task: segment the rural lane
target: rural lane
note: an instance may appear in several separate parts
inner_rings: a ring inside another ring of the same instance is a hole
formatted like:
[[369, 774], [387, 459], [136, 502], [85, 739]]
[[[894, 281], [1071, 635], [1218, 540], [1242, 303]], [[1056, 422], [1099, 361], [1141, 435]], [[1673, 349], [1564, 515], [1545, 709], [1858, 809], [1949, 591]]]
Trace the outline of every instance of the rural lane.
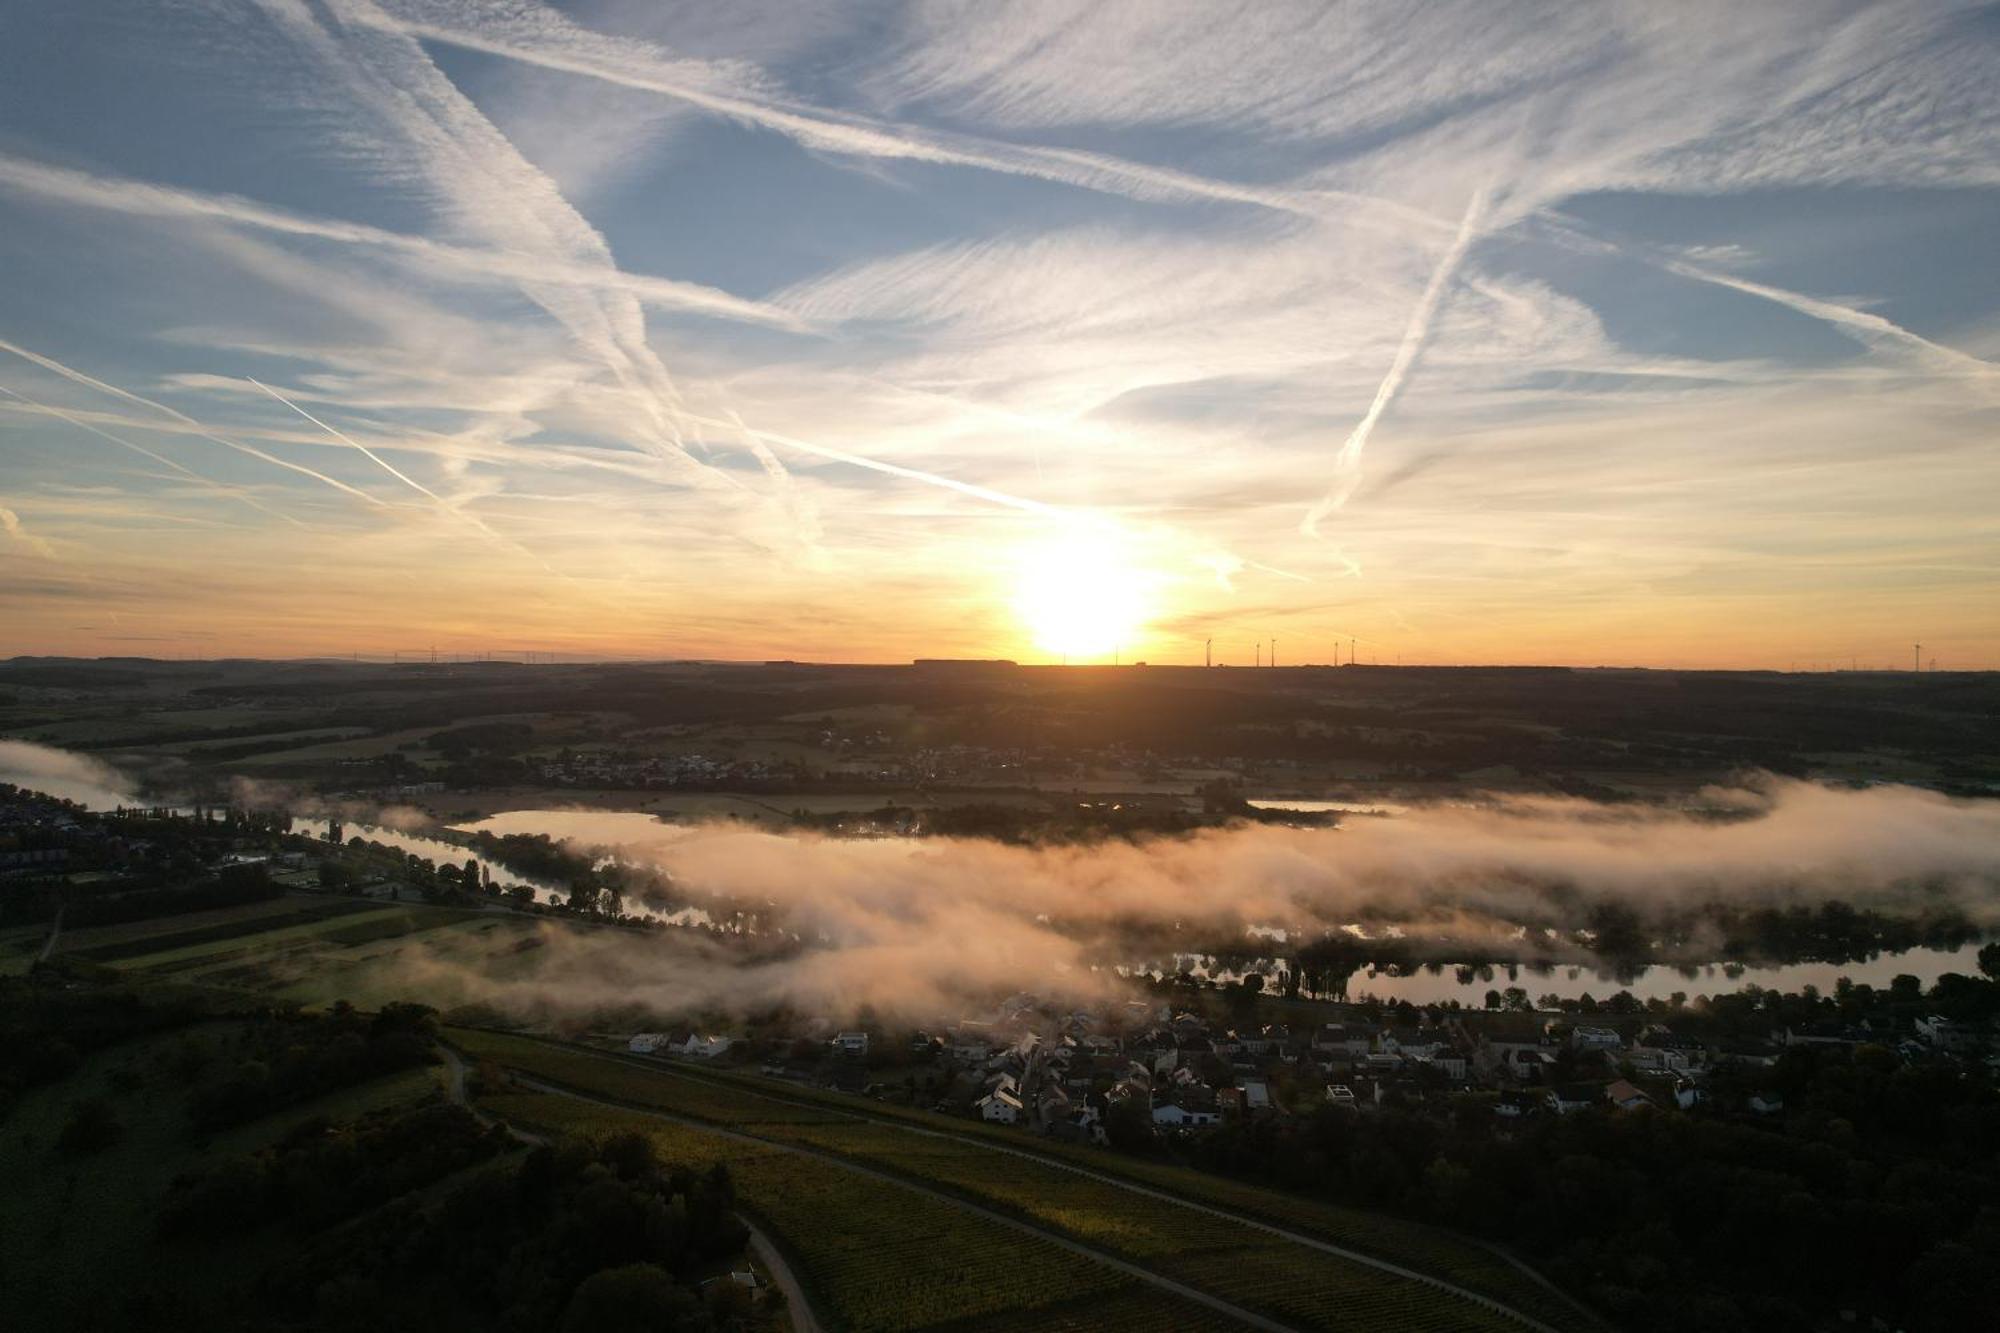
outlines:
[[1297, 1327], [1268, 1318], [1054, 1231], [944, 1191], [822, 1151], [778, 1140], [764, 1138], [683, 1116], [590, 1095], [563, 1086], [534, 1079], [515, 1071], [514, 1082], [521, 1086], [626, 1113], [653, 1118], [723, 1138], [817, 1160], [847, 1172], [902, 1188], [1047, 1242], [1121, 1272], [1167, 1292], [1194, 1301], [1268, 1333], [1302, 1333]]
[[[785, 1297], [793, 1333], [825, 1333], [796, 1274], [768, 1235], [748, 1217], [737, 1214], [749, 1235], [749, 1247]], [[455, 1049], [440, 1043], [436, 1048], [443, 1057], [447, 1071], [447, 1093], [451, 1100], [463, 1106], [483, 1124], [499, 1124], [522, 1143], [536, 1144], [547, 1142], [542, 1136], [524, 1130], [501, 1117], [490, 1116], [472, 1102], [466, 1091], [466, 1067], [463, 1058]]]
[[[561, 1043], [549, 1043], [561, 1049], [590, 1056], [611, 1063], [624, 1064], [705, 1087], [726, 1087], [743, 1095], [793, 1107], [847, 1115], [855, 1120], [889, 1127], [920, 1136], [938, 1138], [1018, 1158], [1078, 1175], [1096, 1182], [1236, 1223], [1311, 1249], [1449, 1293], [1522, 1324], [1538, 1333], [1564, 1333], [1556, 1327], [1481, 1293], [1436, 1276], [1230, 1210], [1194, 1201], [1166, 1191], [1028, 1150], [1009, 1147], [984, 1138], [917, 1126], [897, 1119], [831, 1107], [827, 1104], [703, 1078], [655, 1061], [648, 1062], [603, 1051]], [[1562, 1296], [1560, 1291], [1510, 1257], [1500, 1255], [1537, 1282]], [[697, 1127], [713, 1128], [691, 1120]]]

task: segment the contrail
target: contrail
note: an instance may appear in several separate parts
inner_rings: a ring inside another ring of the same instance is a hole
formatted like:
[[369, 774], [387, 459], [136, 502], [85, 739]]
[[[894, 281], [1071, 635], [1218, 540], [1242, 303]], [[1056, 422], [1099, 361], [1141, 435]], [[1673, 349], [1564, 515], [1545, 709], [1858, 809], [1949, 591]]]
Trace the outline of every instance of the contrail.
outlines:
[[722, 118], [781, 134], [813, 152], [971, 168], [1038, 179], [1140, 200], [1206, 200], [1240, 204], [1308, 217], [1323, 217], [1330, 202], [1360, 205], [1369, 226], [1447, 228], [1449, 224], [1419, 209], [1375, 196], [1327, 188], [1269, 188], [1226, 181], [1082, 150], [1015, 144], [966, 134], [933, 132], [703, 82], [687, 75], [688, 64], [647, 43], [616, 41], [582, 28], [546, 6], [530, 5], [480, 32], [455, 13], [439, 15], [405, 4], [393, 15], [374, 8], [354, 20], [424, 40], [664, 96]]
[[1848, 336], [1870, 346], [1893, 345], [1930, 358], [1942, 368], [1980, 380], [1991, 378], [2000, 366], [1956, 348], [1937, 343], [1878, 314], [1706, 268], [1681, 259], [1661, 255], [1650, 248], [1607, 240], [1583, 229], [1575, 220], [1553, 211], [1541, 214], [1540, 223], [1563, 243], [1590, 253], [1613, 255], [1633, 259], [1692, 280], [1719, 286], [1774, 303], [1831, 325]]
[[1674, 274], [1769, 300], [1832, 325], [1865, 344], [1891, 344], [1917, 351], [1955, 372], [1985, 379], [2000, 369], [1992, 362], [1932, 341], [1881, 316], [1865, 311], [1706, 269], [1680, 260], [1661, 260], [1660, 265]]
[[32, 410], [57, 417], [76, 427], [149, 459], [187, 478], [204, 485], [229, 498], [238, 500], [255, 509], [303, 529], [307, 526], [291, 515], [266, 505], [239, 488], [215, 480], [147, 447], [120, 437], [62, 409], [40, 402], [1, 384], [0, 391], [24, 404]]
[[354, 448], [394, 477], [439, 504], [444, 503], [440, 497], [395, 467], [382, 457], [339, 430], [313, 415], [292, 401], [253, 377], [245, 376], [249, 382], [276, 400], [338, 440]]
[[524, 544], [504, 536], [474, 514], [461, 510], [395, 467], [378, 454], [306, 410], [253, 377], [246, 376], [249, 382], [335, 438], [359, 451], [395, 477], [433, 501], [442, 513], [472, 527], [496, 543], [525, 555], [536, 562], [546, 573], [559, 574], [545, 559]]
[[0, 185], [81, 206], [134, 216], [206, 220], [278, 234], [381, 250], [421, 264], [425, 269], [458, 280], [511, 285], [553, 281], [632, 297], [659, 308], [782, 329], [803, 334], [811, 332], [794, 314], [711, 287], [590, 264], [551, 255], [530, 255], [511, 248], [470, 248], [344, 220], [295, 214], [236, 195], [204, 193], [130, 178], [101, 176], [0, 153]]
[[[937, 474], [851, 453], [761, 429], [748, 428], [746, 433], [751, 437], [844, 464], [949, 490], [996, 505], [1046, 516], [1061, 516], [1067, 512], [1060, 507]], [[731, 421], [690, 414], [687, 419], [699, 424], [734, 430], [746, 429], [740, 420]]]
[[1335, 462], [1335, 480], [1327, 492], [1303, 519], [1299, 528], [1304, 535], [1317, 537], [1320, 521], [1347, 501], [1358, 482], [1360, 462], [1372, 430], [1398, 393], [1424, 343], [1443, 294], [1477, 234], [1477, 224], [1487, 202], [1484, 190], [1473, 193], [1453, 240], [1436, 267], [1412, 314], [1398, 350], [1368, 409], [1340, 449]]
[[92, 377], [52, 359], [31, 351], [5, 339], [0, 339], [0, 351], [7, 351], [75, 382], [108, 394], [145, 406], [183, 423], [203, 438], [243, 454], [311, 478], [377, 507], [386, 507], [384, 502], [352, 486], [307, 467], [282, 459], [263, 450], [228, 439], [215, 433], [198, 421], [172, 408]]

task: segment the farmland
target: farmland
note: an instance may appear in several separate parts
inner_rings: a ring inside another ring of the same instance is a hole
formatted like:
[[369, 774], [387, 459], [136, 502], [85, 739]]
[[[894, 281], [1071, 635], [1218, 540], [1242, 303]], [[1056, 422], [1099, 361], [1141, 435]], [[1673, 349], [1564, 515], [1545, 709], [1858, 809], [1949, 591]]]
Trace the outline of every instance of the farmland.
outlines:
[[[759, 1135], [822, 1148], [964, 1191], [987, 1203], [1027, 1215], [1140, 1262], [1186, 1250], [1182, 1228], [1200, 1225], [1206, 1214], [1117, 1185], [1118, 1181], [1298, 1233], [1461, 1285], [1550, 1324], [1589, 1327], [1592, 1322], [1575, 1307], [1496, 1252], [1444, 1231], [1380, 1214], [1340, 1208], [1164, 1163], [1042, 1141], [991, 1126], [685, 1065], [662, 1069], [527, 1038], [455, 1029], [451, 1038], [473, 1054], [602, 1096], [735, 1127], [756, 1126]], [[1207, 1244], [1251, 1244], [1266, 1235], [1219, 1219], [1206, 1219], [1236, 1228]], [[1113, 1183], [1078, 1174], [1080, 1168]]]
[[1088, 1297], [1112, 1311], [1135, 1284], [1131, 1278], [1070, 1252], [921, 1194], [774, 1146], [765, 1149], [647, 1116], [548, 1094], [499, 1096], [481, 1100], [484, 1109], [545, 1131], [588, 1135], [635, 1129], [651, 1137], [664, 1160], [699, 1165], [727, 1162], [743, 1205], [777, 1236], [836, 1325], [853, 1333], [891, 1333], [944, 1327], [979, 1318], [1036, 1319], [1039, 1305]]
[[[1421, 1330], [1519, 1328], [1520, 1322], [1445, 1291], [1299, 1242], [1168, 1195], [1077, 1170], [1066, 1162], [1021, 1150], [1033, 1141], [1017, 1135], [1006, 1153], [955, 1133], [917, 1133], [914, 1125], [857, 1114], [860, 1102], [841, 1109], [832, 1099], [804, 1107], [739, 1087], [497, 1034], [455, 1031], [451, 1037], [469, 1053], [582, 1091], [716, 1124], [766, 1143], [830, 1154], [987, 1207], [1299, 1328], [1339, 1327], [1350, 1311], [1365, 1309]], [[1550, 1316], [1575, 1320], [1576, 1312], [1551, 1300]], [[743, 1144], [755, 1164], [775, 1160], [760, 1148]], [[1496, 1293], [1502, 1300], [1529, 1284], [1518, 1281]], [[1092, 1167], [1110, 1166], [1110, 1154], [1092, 1154]], [[936, 1126], [956, 1130], [960, 1123], [938, 1120]]]

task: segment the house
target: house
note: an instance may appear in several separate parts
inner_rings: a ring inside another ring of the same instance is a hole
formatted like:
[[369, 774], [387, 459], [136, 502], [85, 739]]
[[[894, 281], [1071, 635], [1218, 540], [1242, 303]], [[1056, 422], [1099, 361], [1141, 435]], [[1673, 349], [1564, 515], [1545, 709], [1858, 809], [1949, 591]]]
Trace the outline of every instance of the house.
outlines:
[[1597, 1026], [1579, 1025], [1572, 1029], [1569, 1040], [1571, 1048], [1578, 1051], [1609, 1051], [1621, 1049], [1624, 1044], [1623, 1039], [1615, 1029]]
[[1365, 1056], [1371, 1048], [1371, 1036], [1363, 1029], [1336, 1023], [1323, 1024], [1314, 1034], [1311, 1043], [1313, 1051], [1322, 1054], [1337, 1054], [1355, 1057]]
[[628, 1040], [628, 1052], [640, 1054], [655, 1054], [671, 1040], [665, 1033], [637, 1033]]
[[1473, 1066], [1483, 1073], [1505, 1072], [1518, 1077], [1537, 1077], [1544, 1067], [1554, 1061], [1557, 1045], [1542, 1019], [1531, 1013], [1481, 1014], [1471, 1022], [1460, 1019], [1458, 1029], [1473, 1051]]
[[1748, 1101], [1749, 1109], [1758, 1115], [1770, 1115], [1782, 1112], [1784, 1108], [1783, 1098], [1778, 1093], [1767, 1093], [1753, 1094]]
[[1267, 1082], [1261, 1079], [1244, 1080], [1240, 1085], [1244, 1109], [1252, 1114], [1271, 1110], [1273, 1105]]
[[1586, 1110], [1600, 1103], [1603, 1098], [1603, 1091], [1600, 1085], [1584, 1083], [1573, 1083], [1552, 1087], [1545, 1092], [1544, 1101], [1549, 1108], [1559, 1114], [1564, 1115]]
[[1435, 1028], [1389, 1027], [1383, 1030], [1376, 1041], [1379, 1053], [1416, 1057], [1434, 1056], [1445, 1044], [1443, 1032]]
[[1328, 1105], [1338, 1108], [1350, 1110], [1357, 1109], [1356, 1097], [1351, 1087], [1343, 1084], [1327, 1085], [1325, 1093], [1325, 1100]]
[[1495, 1114], [1501, 1118], [1516, 1119], [1528, 1115], [1543, 1103], [1531, 1093], [1516, 1091], [1507, 1091], [1500, 1094], [1494, 1106]]
[[1705, 1090], [1688, 1079], [1682, 1078], [1676, 1080], [1674, 1086], [1674, 1099], [1678, 1109], [1687, 1110], [1707, 1099]]
[[1919, 1037], [1932, 1046], [1945, 1051], [1960, 1051], [1968, 1049], [1977, 1044], [1979, 1037], [1977, 1029], [1970, 1025], [1956, 1022], [1940, 1015], [1930, 1015], [1916, 1020], [1914, 1026]]
[[1102, 1145], [1108, 1143], [1108, 1134], [1094, 1108], [1086, 1108], [1049, 1124], [1048, 1131], [1051, 1137], [1061, 1142], [1088, 1143]]
[[1189, 1110], [1177, 1104], [1169, 1103], [1154, 1108], [1152, 1113], [1153, 1121], [1156, 1126], [1187, 1128], [1212, 1126], [1219, 1122], [1219, 1114], [1214, 1111]]
[[1653, 1105], [1651, 1096], [1627, 1080], [1619, 1079], [1605, 1086], [1602, 1093], [1608, 1103], [1620, 1110], [1633, 1110]]
[[1419, 1055], [1413, 1057], [1413, 1063], [1420, 1067], [1434, 1069], [1455, 1082], [1464, 1082], [1468, 1073], [1468, 1064], [1464, 1056], [1456, 1050], [1441, 1046], [1436, 1053], [1428, 1056]]
[[730, 1037], [715, 1035], [690, 1034], [686, 1041], [674, 1049], [681, 1055], [699, 1058], [714, 1058], [728, 1051], [733, 1043]]
[[866, 1056], [869, 1048], [869, 1035], [864, 1031], [844, 1031], [837, 1034], [833, 1040], [834, 1047], [842, 1054], [857, 1056]]
[[984, 1120], [995, 1123], [1018, 1124], [1024, 1108], [1019, 1098], [1012, 1091], [1002, 1088], [997, 1089], [978, 1100], [974, 1105]]
[[1719, 1047], [1715, 1056], [1717, 1064], [1762, 1068], [1774, 1067], [1777, 1063], [1780, 1053], [1779, 1047], [1773, 1043], [1748, 1039], [1723, 1042]]

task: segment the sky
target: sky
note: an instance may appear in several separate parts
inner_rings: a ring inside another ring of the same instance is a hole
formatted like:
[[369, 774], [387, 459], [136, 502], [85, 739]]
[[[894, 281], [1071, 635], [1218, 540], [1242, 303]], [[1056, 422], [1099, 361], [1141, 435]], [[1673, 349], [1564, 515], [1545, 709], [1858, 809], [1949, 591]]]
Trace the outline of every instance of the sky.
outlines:
[[1519, 662], [1796, 669], [1859, 666], [2000, 666], [2000, 7], [1941, 4], [825, 4], [656, 0], [114, 0], [80, 6], [0, 5], [0, 655], [287, 656], [411, 653], [898, 661], [922, 655], [1248, 664], [1275, 640], [1279, 662]]

